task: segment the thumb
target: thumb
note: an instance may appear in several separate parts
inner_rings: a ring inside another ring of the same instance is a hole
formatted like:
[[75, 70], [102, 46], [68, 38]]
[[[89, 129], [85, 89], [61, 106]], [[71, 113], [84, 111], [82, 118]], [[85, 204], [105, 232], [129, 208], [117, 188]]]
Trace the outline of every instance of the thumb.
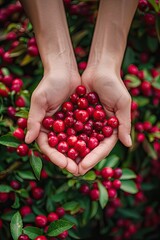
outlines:
[[25, 138], [25, 142], [28, 144], [29, 144], [35, 140], [38, 136], [40, 131], [41, 123], [43, 119], [44, 118], [46, 113], [46, 109], [43, 107], [45, 106], [43, 100], [39, 98], [35, 97], [32, 94], [31, 104], [28, 118], [27, 125], [27, 133]]
[[116, 112], [116, 117], [117, 117], [119, 121], [118, 132], [118, 137], [121, 142], [127, 147], [131, 147], [132, 143], [131, 136], [130, 137], [131, 125], [131, 104], [129, 100], [128, 102], [124, 103], [124, 101], [122, 105]]

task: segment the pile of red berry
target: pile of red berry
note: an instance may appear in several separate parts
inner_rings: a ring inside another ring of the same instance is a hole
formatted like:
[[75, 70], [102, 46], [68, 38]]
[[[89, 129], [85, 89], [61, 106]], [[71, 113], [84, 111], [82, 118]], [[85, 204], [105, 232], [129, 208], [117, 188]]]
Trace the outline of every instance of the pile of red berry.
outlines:
[[81, 85], [76, 88], [76, 92], [71, 95], [69, 100], [63, 103], [60, 111], [56, 112], [56, 114], [52, 117], [45, 117], [42, 123], [45, 128], [49, 130], [48, 137], [48, 142], [51, 147], [56, 148], [60, 152], [67, 155], [71, 159], [75, 160], [79, 157], [81, 159], [85, 157], [90, 151], [98, 146], [100, 142], [106, 138], [111, 136], [114, 129], [118, 127], [118, 120], [114, 115], [108, 119], [106, 118], [106, 114], [99, 100], [97, 93], [93, 92], [86, 93], [86, 88]]

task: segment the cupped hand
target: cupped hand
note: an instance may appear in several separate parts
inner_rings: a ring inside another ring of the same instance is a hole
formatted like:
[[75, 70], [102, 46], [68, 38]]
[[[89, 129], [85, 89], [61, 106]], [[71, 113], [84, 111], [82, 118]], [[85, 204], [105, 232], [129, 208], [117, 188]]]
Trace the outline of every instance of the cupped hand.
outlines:
[[115, 115], [118, 118], [119, 122], [118, 132], [114, 131], [113, 135], [100, 143], [98, 147], [93, 150], [80, 162], [78, 167], [79, 169], [79, 174], [83, 175], [90, 169], [94, 167], [98, 162], [108, 155], [115, 145], [118, 139], [126, 146], [129, 147], [133, 144], [132, 143], [130, 135], [131, 125], [130, 112], [131, 102], [131, 98], [125, 86], [124, 85], [119, 73], [114, 70], [112, 66], [102, 65], [100, 66], [91, 66], [87, 68], [84, 72], [82, 76], [82, 84], [85, 85], [88, 91], [95, 91], [99, 96], [101, 102], [105, 110], [108, 117]]
[[45, 116], [52, 116], [58, 109], [61, 105], [72, 93], [75, 89], [80, 83], [80, 77], [77, 70], [62, 63], [61, 64], [57, 64], [53, 65], [53, 69], [46, 72], [45, 73], [43, 78], [33, 93], [31, 99], [31, 103], [28, 120], [27, 128], [26, 143], [30, 143], [36, 140], [39, 146], [43, 153], [49, 157], [52, 162], [61, 168], [66, 168], [70, 172], [75, 175], [78, 173], [78, 168], [76, 163], [70, 158], [66, 157], [55, 149], [49, 146], [48, 141], [47, 133], [42, 126], [42, 121]]

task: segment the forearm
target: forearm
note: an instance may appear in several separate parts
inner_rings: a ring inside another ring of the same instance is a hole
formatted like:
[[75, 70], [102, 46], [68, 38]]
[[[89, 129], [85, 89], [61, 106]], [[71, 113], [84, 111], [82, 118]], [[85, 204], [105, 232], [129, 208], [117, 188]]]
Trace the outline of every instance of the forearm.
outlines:
[[126, 45], [128, 33], [138, 2], [138, 0], [101, 0], [100, 3], [98, 15], [93, 39], [89, 59], [88, 66], [99, 64], [97, 63], [103, 64], [107, 62], [113, 62], [113, 64], [120, 68], [122, 61]]
[[62, 58], [67, 64], [69, 64], [75, 68], [76, 64], [74, 55], [71, 42], [67, 24], [64, 8], [62, 0], [45, 0], [47, 1], [41, 0], [20, 0], [33, 26], [38, 46], [41, 58], [45, 69], [53, 68], [53, 60], [58, 56]]

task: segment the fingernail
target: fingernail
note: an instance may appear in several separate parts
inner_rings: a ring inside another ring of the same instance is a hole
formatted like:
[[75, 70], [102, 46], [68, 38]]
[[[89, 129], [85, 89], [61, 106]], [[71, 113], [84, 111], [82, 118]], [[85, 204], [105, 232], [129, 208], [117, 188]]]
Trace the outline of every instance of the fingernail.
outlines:
[[129, 134], [127, 138], [128, 146], [132, 146], [132, 142], [131, 137]]
[[30, 132], [28, 130], [25, 138], [25, 142], [29, 142], [30, 134]]

